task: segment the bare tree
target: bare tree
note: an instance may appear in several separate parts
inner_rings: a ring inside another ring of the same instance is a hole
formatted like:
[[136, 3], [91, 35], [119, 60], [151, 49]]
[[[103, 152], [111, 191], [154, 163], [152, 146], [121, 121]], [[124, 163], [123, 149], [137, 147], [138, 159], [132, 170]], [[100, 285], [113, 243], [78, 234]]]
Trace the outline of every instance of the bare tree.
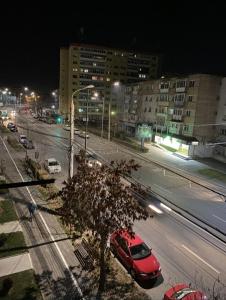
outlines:
[[122, 183], [121, 176], [131, 174], [132, 171], [136, 171], [140, 166], [133, 160], [116, 162], [112, 161], [109, 166], [94, 164], [91, 168], [86, 162], [85, 152], [80, 152], [81, 157], [77, 172], [65, 185], [59, 194], [62, 198], [63, 204], [60, 211], [64, 223], [75, 228], [81, 232], [90, 232], [97, 247], [98, 251], [99, 279], [98, 292], [99, 300], [105, 287], [106, 278], [107, 256], [108, 251], [107, 242], [109, 237], [112, 232], [125, 228], [132, 234], [132, 227], [135, 220], [146, 219], [148, 215], [147, 211], [138, 204], [133, 197], [128, 186], [126, 186]]

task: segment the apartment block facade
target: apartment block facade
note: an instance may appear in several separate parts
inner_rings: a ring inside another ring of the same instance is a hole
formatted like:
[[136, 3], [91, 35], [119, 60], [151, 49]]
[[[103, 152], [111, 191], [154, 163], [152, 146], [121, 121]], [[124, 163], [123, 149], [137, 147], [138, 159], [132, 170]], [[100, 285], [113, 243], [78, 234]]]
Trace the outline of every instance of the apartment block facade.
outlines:
[[149, 126], [152, 130], [151, 135], [153, 139], [157, 137], [172, 139], [176, 140], [178, 144], [188, 145], [194, 143], [205, 144], [226, 140], [226, 80], [221, 77], [207, 74], [196, 74], [182, 77], [170, 77], [127, 85], [124, 88], [123, 104], [121, 104], [123, 111], [119, 116], [119, 121], [121, 129], [129, 135], [135, 137], [138, 133], [138, 126], [145, 124]]
[[[82, 117], [88, 106], [89, 118], [100, 119], [103, 111], [103, 102], [105, 102], [105, 111], [104, 113], [107, 117], [108, 109], [108, 103], [112, 97], [112, 89], [114, 81], [120, 81], [120, 83], [125, 84], [157, 78], [160, 72], [161, 60], [160, 56], [156, 55], [149, 55], [121, 50], [91, 45], [79, 44], [73, 44], [66, 48], [60, 49], [60, 70], [59, 105], [59, 112], [67, 118], [69, 117], [71, 96], [73, 92], [86, 86], [91, 84], [95, 86], [92, 92], [97, 91], [99, 96], [94, 99], [88, 93], [87, 89], [75, 95], [76, 111]], [[115, 99], [112, 99], [112, 110], [116, 110], [117, 104]], [[87, 104], [87, 96], [89, 99]]]

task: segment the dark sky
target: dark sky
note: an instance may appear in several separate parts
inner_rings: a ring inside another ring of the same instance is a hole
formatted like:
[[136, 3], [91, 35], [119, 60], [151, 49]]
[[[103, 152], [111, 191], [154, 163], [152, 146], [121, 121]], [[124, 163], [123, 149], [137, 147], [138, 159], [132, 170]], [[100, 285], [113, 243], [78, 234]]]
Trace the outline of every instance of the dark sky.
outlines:
[[78, 5], [79, 1], [60, 1], [60, 4], [46, 0], [47, 3], [31, 1], [26, 5], [22, 2], [18, 5], [12, 4], [6, 7], [1, 7], [0, 52], [0, 86], [15, 86], [26, 85], [42, 92], [47, 92], [58, 87], [59, 61], [59, 48], [73, 42], [85, 42], [109, 46], [135, 49], [147, 52], [158, 52], [164, 54], [163, 67], [163, 73], [187, 73], [202, 72], [226, 75], [226, 5], [219, 6], [219, 1], [209, 3], [198, 1], [138, 1], [129, 2], [123, 7], [123, 1], [106, 1], [102, 3], [98, 2], [90, 6], [89, 1], [82, 5]]

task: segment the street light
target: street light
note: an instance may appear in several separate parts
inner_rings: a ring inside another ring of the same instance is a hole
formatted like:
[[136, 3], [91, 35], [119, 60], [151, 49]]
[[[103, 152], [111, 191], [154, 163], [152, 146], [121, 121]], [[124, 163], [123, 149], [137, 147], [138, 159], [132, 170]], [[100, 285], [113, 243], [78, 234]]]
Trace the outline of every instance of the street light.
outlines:
[[112, 94], [112, 87], [118, 87], [120, 86], [120, 82], [118, 81], [117, 81], [113, 83], [111, 87], [110, 96], [109, 106], [108, 111], [108, 141], [110, 141], [110, 137], [111, 121], [111, 110]]
[[69, 178], [72, 178], [73, 176], [73, 172], [74, 154], [74, 144], [73, 146], [74, 138], [74, 107], [75, 109], [74, 103], [74, 99], [73, 99], [75, 94], [81, 91], [81, 90], [90, 89], [94, 88], [94, 85], [89, 85], [82, 88], [78, 89], [73, 92], [71, 96], [71, 104], [70, 121], [70, 154], [69, 171]]

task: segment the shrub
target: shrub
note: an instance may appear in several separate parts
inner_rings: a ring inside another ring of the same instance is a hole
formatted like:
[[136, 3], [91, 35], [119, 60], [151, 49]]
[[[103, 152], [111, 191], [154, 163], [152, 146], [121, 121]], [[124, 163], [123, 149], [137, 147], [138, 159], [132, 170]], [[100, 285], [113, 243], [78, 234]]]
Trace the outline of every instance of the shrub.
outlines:
[[24, 149], [22, 145], [18, 142], [14, 136], [7, 136], [7, 141], [10, 146], [14, 148], [19, 150], [20, 148], [21, 150]]
[[49, 174], [41, 167], [40, 163], [39, 163], [35, 161], [30, 158], [28, 158], [26, 159], [27, 165], [28, 165], [32, 172], [34, 177], [40, 180], [45, 179], [43, 180], [48, 179], [49, 179]]
[[7, 239], [7, 237], [5, 233], [1, 233], [3, 234], [0, 234], [0, 247], [2, 247], [5, 243]]
[[[8, 189], [0, 189], [0, 194], [4, 194], [8, 192]], [[7, 183], [6, 182], [6, 180], [4, 180], [0, 179], [0, 185], [3, 184]]]
[[3, 281], [2, 288], [0, 292], [1, 297], [3, 297], [9, 294], [9, 292], [13, 285], [13, 280], [9, 278], [5, 278]]

